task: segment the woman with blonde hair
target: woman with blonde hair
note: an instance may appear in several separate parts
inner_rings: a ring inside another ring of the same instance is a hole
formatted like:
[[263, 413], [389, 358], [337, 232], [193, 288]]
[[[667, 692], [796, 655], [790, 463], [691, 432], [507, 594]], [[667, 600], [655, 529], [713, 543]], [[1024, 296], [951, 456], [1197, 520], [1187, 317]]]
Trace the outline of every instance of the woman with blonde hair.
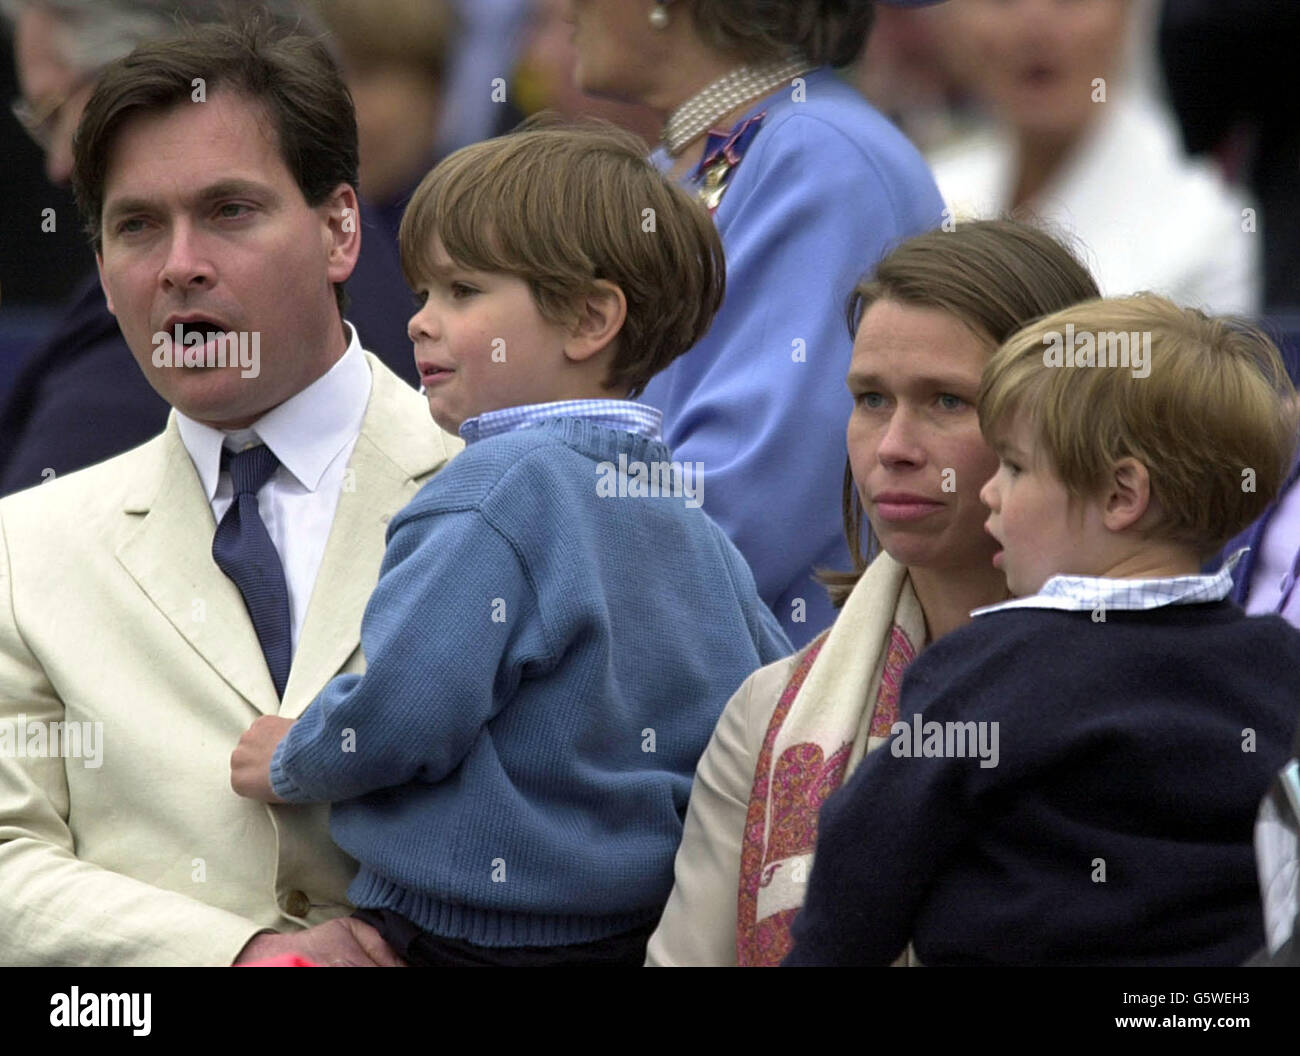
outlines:
[[1099, 295], [1092, 277], [1062, 245], [1040, 230], [1013, 221], [980, 221], [916, 236], [890, 253], [853, 293], [849, 316], [856, 333], [847, 381], [855, 405], [848, 422], [843, 514], [855, 561], [854, 571], [824, 577], [841, 609], [832, 627], [793, 656], [755, 671], [729, 701], [696, 772], [669, 903], [648, 948], [649, 965], [777, 965], [790, 950], [790, 924], [803, 902], [821, 805], [898, 721], [898, 692], [904, 669], [925, 646], [968, 621], [971, 610], [1007, 597], [1005, 578], [991, 563], [997, 545], [982, 527], [988, 512], [979, 499], [980, 489], [997, 468], [997, 458], [981, 436], [975, 405], [983, 366], [1002, 340], [1040, 316]]

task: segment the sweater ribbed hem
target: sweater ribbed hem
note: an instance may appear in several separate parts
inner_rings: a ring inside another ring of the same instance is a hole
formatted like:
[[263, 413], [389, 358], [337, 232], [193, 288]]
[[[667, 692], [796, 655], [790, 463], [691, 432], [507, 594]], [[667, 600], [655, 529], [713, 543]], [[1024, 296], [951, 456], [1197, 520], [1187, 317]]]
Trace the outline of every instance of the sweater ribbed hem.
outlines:
[[629, 931], [654, 921], [660, 914], [659, 909], [609, 916], [559, 915], [552, 916], [522, 912], [493, 910], [446, 902], [409, 891], [363, 866], [348, 892], [349, 899], [357, 908], [387, 908], [404, 916], [425, 931], [446, 938], [452, 938], [487, 947], [558, 946], [592, 942]]

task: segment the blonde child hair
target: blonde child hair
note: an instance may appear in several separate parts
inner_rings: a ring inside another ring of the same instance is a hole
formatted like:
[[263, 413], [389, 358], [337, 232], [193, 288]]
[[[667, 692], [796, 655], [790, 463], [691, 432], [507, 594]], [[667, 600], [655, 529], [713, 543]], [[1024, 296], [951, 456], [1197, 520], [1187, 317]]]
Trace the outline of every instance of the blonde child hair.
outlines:
[[978, 400], [979, 425], [992, 445], [1019, 418], [1028, 426], [1037, 457], [1044, 457], [1073, 498], [1095, 497], [1117, 461], [1130, 456], [1146, 466], [1155, 516], [1145, 527], [1150, 536], [1192, 548], [1202, 559], [1210, 556], [1262, 514], [1286, 478], [1296, 446], [1296, 393], [1275, 344], [1257, 328], [1239, 319], [1209, 316], [1147, 292], [1133, 296], [1089, 301], [1047, 316], [1018, 331], [999, 348], [984, 370]]

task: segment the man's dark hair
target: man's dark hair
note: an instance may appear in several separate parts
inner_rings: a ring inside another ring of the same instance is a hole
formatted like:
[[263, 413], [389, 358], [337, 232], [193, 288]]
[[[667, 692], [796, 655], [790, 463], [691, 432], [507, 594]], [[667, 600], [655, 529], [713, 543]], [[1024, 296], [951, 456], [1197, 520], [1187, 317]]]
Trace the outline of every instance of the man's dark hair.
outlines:
[[[102, 252], [102, 219], [104, 187], [110, 151], [124, 123], [139, 114], [159, 113], [177, 106], [204, 105], [194, 100], [200, 78], [205, 98], [220, 90], [240, 93], [263, 106], [277, 134], [281, 156], [309, 206], [320, 205], [340, 183], [358, 186], [357, 127], [352, 99], [324, 40], [255, 14], [230, 27], [206, 24], [160, 41], [145, 43], [104, 70], [86, 107], [74, 140], [73, 189], [95, 251]], [[340, 313], [345, 303], [342, 283], [334, 284]]]

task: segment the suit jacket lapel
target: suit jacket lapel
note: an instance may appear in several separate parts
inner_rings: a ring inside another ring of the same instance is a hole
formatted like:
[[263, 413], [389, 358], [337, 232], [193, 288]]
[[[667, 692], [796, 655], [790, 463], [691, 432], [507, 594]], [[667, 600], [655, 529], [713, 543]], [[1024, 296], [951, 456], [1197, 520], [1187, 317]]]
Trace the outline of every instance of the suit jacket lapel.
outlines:
[[210, 555], [215, 523], [198, 475], [179, 435], [173, 413], [163, 434], [154, 443], [159, 458], [155, 474], [143, 474], [126, 499], [125, 515], [140, 522], [118, 547], [117, 558], [167, 620], [229, 685], [262, 713], [276, 714], [280, 704], [239, 589], [218, 568]]
[[387, 525], [392, 515], [408, 504], [423, 483], [461, 445], [440, 431], [429, 417], [426, 402], [369, 353], [373, 388], [360, 435], [353, 451], [286, 688], [281, 715], [295, 719], [359, 649], [361, 618], [375, 583], [385, 547]]
[[[386, 525], [393, 511], [414, 495], [415, 487], [405, 490], [410, 481], [363, 433], [358, 439], [345, 480], [287, 684], [282, 714], [292, 718], [300, 714], [330, 679], [342, 669], [358, 646], [361, 616], [374, 584], [385, 545]], [[347, 490], [351, 481], [364, 481], [366, 486]]]
[[239, 589], [217, 567], [210, 554], [215, 525], [210, 506], [172, 415], [164, 432], [154, 443], [157, 467], [134, 482], [124, 505], [126, 515], [141, 521], [117, 549], [119, 561], [173, 626], [228, 684], [262, 713], [297, 717], [360, 646], [360, 619], [375, 583], [384, 548], [387, 522], [414, 497], [423, 482], [463, 445], [434, 426], [424, 400], [368, 353], [373, 385], [360, 436], [355, 445], [303, 625], [282, 704], [277, 695]]

